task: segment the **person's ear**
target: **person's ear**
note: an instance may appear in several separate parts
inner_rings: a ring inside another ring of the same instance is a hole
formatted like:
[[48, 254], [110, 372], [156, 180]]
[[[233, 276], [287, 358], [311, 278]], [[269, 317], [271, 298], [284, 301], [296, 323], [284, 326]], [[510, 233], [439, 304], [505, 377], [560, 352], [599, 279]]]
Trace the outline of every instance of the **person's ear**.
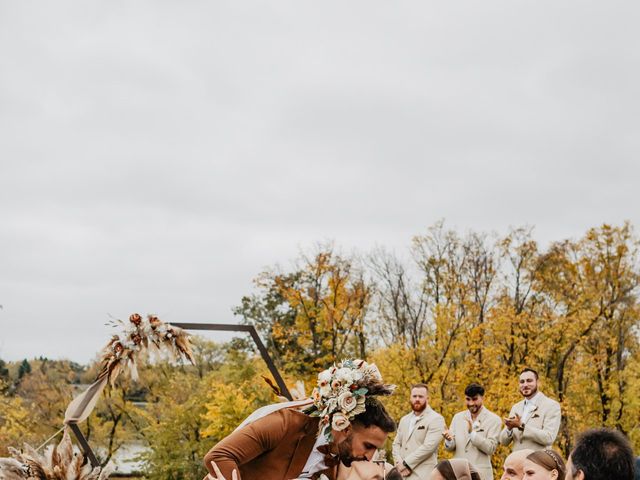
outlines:
[[332, 430], [332, 436], [334, 440], [334, 443], [339, 443], [349, 436], [352, 430], [352, 426], [348, 425], [346, 428], [340, 431]]
[[[553, 469], [550, 474], [552, 480], [558, 480], [559, 476], [559, 474], [558, 470], [554, 469]], [[561, 479], [559, 480], [563, 480], [565, 479]]]
[[574, 478], [574, 480], [584, 480], [585, 478], [584, 472], [581, 470], [579, 470]]

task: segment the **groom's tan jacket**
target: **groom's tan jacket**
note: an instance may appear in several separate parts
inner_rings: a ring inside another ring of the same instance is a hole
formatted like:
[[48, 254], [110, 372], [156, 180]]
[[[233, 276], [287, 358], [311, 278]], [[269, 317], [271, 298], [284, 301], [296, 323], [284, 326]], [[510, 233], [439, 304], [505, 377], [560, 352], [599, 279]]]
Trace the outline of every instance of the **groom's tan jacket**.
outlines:
[[[210, 462], [215, 461], [225, 478], [231, 480], [234, 468], [238, 471], [239, 477], [248, 480], [284, 480], [295, 479], [301, 474], [315, 443], [318, 432], [319, 418], [306, 415], [298, 411], [286, 408], [270, 414], [234, 432], [214, 446], [205, 456], [205, 466], [213, 474]], [[333, 470], [323, 471], [331, 480], [335, 479]]]

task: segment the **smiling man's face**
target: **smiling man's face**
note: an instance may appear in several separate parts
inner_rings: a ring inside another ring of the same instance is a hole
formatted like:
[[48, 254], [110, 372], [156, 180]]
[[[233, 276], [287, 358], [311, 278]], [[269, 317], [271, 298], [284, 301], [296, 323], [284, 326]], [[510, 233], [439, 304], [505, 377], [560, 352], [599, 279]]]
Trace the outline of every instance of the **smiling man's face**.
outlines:
[[537, 393], [538, 389], [538, 381], [534, 373], [529, 371], [521, 373], [519, 380], [519, 390], [522, 395], [526, 398], [530, 398]]

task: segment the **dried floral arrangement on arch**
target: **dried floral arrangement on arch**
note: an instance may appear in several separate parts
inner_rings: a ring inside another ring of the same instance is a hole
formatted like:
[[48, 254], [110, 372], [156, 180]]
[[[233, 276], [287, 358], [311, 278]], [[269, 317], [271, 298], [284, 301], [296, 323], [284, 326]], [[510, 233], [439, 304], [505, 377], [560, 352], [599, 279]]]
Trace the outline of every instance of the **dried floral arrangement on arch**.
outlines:
[[[187, 360], [195, 365], [195, 360], [192, 352], [189, 334], [179, 328], [163, 322], [153, 315], [148, 315], [145, 320], [141, 315], [134, 313], [129, 318], [128, 324], [120, 320], [111, 321], [112, 326], [121, 327], [121, 332], [113, 336], [100, 353], [100, 370], [95, 381], [69, 404], [65, 413], [64, 425], [81, 423], [91, 414], [102, 392], [109, 383], [113, 386], [120, 373], [127, 372], [134, 380], [138, 379], [137, 365], [141, 355], [146, 353], [160, 357], [168, 357], [173, 360]], [[49, 446], [42, 454], [38, 452], [42, 447], [35, 449], [25, 444], [22, 450], [10, 449], [11, 458], [0, 458], [0, 480], [106, 480], [113, 471], [108, 467], [92, 467], [85, 455], [72, 445], [68, 432], [68, 427], [64, 427], [43, 445], [64, 430], [61, 442], [55, 446]]]
[[139, 314], [135, 313], [129, 317], [129, 326], [119, 319], [110, 323], [115, 327], [122, 326], [123, 332], [119, 335], [114, 335], [101, 352], [101, 360], [102, 368], [97, 378], [99, 379], [106, 375], [108, 381], [113, 385], [116, 379], [121, 372], [128, 369], [129, 373], [134, 380], [138, 378], [136, 362], [138, 355], [146, 351], [151, 354], [168, 355], [173, 359], [186, 359], [195, 364], [188, 333], [179, 328], [163, 322], [153, 315], [148, 315], [146, 321]]
[[190, 340], [190, 335], [182, 329], [163, 322], [153, 315], [148, 315], [145, 320], [141, 315], [134, 313], [129, 318], [128, 324], [120, 320], [114, 320], [111, 324], [122, 329], [121, 333], [114, 335], [102, 350], [100, 355], [101, 369], [94, 383], [84, 392], [73, 400], [66, 410], [65, 417], [65, 424], [78, 423], [85, 420], [94, 408], [101, 393], [108, 383], [113, 385], [120, 374], [126, 370], [135, 381], [138, 377], [137, 364], [140, 354], [147, 353], [158, 356], [168, 356], [172, 359], [187, 360], [195, 365]]
[[63, 437], [58, 445], [50, 445], [42, 454], [25, 443], [21, 451], [10, 447], [11, 458], [0, 458], [0, 480], [104, 480], [108, 479], [113, 470], [110, 466], [102, 467], [92, 467], [85, 455], [80, 452], [78, 448], [73, 446], [68, 432], [65, 430]]

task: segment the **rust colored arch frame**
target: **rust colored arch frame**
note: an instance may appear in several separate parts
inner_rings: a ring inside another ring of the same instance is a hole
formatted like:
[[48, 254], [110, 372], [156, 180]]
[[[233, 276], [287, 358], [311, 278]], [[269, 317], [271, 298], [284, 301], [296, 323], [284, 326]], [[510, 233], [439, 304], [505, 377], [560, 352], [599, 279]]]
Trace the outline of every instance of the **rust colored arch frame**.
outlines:
[[[220, 324], [208, 323], [171, 323], [171, 325], [187, 330], [212, 331], [233, 331], [249, 333], [256, 345], [262, 358], [273, 376], [283, 396], [290, 400], [292, 399], [291, 395], [283, 379], [253, 325]], [[94, 468], [100, 465], [87, 440], [80, 429], [77, 423], [69, 423], [69, 427], [75, 435], [80, 445]]]

